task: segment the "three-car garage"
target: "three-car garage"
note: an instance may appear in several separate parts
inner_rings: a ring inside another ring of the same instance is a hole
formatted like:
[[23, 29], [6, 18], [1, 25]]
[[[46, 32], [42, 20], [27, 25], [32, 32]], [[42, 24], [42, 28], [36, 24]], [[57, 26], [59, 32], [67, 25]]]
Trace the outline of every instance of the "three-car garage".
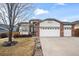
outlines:
[[63, 24], [63, 29], [62, 27], [63, 31], [62, 29], [63, 33], [62, 33], [61, 32], [61, 28], [60, 30], [61, 26], [61, 22], [57, 20], [51, 19], [47, 20], [45, 20], [41, 22], [40, 21], [39, 32], [39, 36], [42, 37], [60, 37], [61, 35], [62, 34], [64, 34], [62, 35], [68, 37], [66, 36], [72, 36], [72, 25], [68, 24]]

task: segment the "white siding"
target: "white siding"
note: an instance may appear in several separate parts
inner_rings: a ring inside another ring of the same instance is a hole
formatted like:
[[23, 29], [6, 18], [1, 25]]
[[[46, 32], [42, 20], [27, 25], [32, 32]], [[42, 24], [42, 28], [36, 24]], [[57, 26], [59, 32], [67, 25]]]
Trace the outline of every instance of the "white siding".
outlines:
[[23, 24], [21, 25], [19, 30], [20, 34], [29, 34], [29, 25], [25, 24]]

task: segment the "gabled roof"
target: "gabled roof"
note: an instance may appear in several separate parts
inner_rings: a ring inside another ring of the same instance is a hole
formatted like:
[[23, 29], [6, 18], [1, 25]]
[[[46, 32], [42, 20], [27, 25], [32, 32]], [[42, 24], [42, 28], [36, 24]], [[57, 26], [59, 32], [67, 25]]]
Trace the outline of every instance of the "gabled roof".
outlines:
[[79, 24], [79, 20], [72, 22], [74, 24]]
[[54, 18], [48, 18], [46, 19], [45, 19], [42, 21], [41, 22], [48, 20], [49, 21], [55, 21], [60, 23], [62, 22]]
[[41, 21], [41, 19], [32, 19], [28, 22], [35, 21]]
[[32, 19], [29, 21], [35, 21], [39, 20], [40, 22], [40, 19]]
[[22, 24], [30, 24], [31, 21], [37, 21], [42, 22], [47, 20], [50, 21], [55, 21], [61, 23], [63, 23], [65, 25], [70, 25], [75, 24], [79, 24], [79, 20], [72, 22], [67, 22], [59, 21], [58, 19], [52, 18], [47, 18], [43, 20], [39, 19], [32, 19], [28, 22], [24, 22], [18, 23], [19, 25]]
[[29, 24], [29, 22], [22, 22], [18, 23], [18, 25], [25, 24]]
[[64, 25], [72, 25], [74, 23], [70, 22], [63, 22]]

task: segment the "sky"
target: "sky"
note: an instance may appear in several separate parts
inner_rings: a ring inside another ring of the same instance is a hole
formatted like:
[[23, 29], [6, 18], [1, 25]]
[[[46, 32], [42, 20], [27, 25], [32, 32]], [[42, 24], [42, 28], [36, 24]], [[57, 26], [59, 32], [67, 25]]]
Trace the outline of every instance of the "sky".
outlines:
[[70, 22], [74, 21], [79, 20], [79, 3], [35, 3], [33, 4], [34, 10], [34, 11], [30, 19], [39, 19], [43, 20], [47, 18], [53, 18], [57, 19], [61, 21], [66, 21]]

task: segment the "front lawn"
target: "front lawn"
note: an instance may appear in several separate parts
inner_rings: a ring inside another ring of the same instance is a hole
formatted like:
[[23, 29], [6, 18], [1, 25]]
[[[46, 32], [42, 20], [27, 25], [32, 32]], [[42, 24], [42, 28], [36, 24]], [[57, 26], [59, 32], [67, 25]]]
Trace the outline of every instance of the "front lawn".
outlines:
[[3, 39], [0, 39], [0, 56], [29, 56], [33, 55], [35, 44], [34, 40], [31, 38], [20, 38], [12, 39], [18, 42], [15, 46], [7, 47], [3, 47], [2, 44], [4, 41], [7, 41], [7, 38]]

